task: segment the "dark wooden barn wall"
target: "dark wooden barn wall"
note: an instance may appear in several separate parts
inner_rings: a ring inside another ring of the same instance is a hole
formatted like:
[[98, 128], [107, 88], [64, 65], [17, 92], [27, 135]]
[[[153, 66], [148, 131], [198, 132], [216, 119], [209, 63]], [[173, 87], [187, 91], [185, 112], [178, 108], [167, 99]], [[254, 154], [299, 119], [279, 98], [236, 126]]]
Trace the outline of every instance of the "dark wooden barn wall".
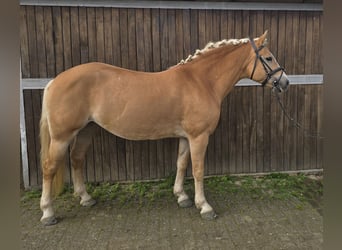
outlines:
[[[20, 6], [20, 26], [22, 78], [39, 78], [54, 77], [59, 73], [73, 66], [90, 61], [100, 61], [131, 69], [146, 71], [160, 71], [168, 68], [207, 43], [225, 38], [238, 38], [261, 35], [267, 28], [269, 32], [269, 47], [281, 65], [285, 66], [288, 74], [322, 74], [322, 12], [278, 11], [183, 10], [161, 9], [136, 9]], [[237, 87], [223, 102], [221, 120], [215, 133], [211, 136], [206, 159], [206, 175], [314, 169], [322, 168], [322, 140], [304, 136], [301, 131], [293, 127], [283, 115], [269, 89], [250, 87]], [[116, 137], [99, 128], [87, 156], [85, 173], [88, 181], [102, 181], [159, 179], [167, 176], [176, 169], [177, 139], [132, 142]], [[294, 116], [308, 129], [316, 130], [321, 128], [322, 112], [322, 85], [292, 85], [289, 91], [283, 95], [283, 99], [290, 113]], [[39, 160], [40, 147], [38, 137], [42, 90], [25, 90], [24, 94], [30, 179], [30, 186], [41, 185], [41, 174]], [[70, 180], [70, 169], [68, 167], [67, 180]], [[190, 167], [187, 175], [191, 175]]]

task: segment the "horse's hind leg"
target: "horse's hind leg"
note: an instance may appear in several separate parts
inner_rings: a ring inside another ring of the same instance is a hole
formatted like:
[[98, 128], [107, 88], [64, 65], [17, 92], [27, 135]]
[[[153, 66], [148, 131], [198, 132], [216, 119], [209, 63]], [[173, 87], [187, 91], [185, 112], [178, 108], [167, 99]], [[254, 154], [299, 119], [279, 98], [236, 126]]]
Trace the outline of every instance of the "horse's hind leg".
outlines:
[[184, 138], [180, 138], [179, 143], [178, 155], [177, 164], [177, 172], [174, 187], [174, 193], [177, 198], [177, 201], [180, 207], [188, 207], [192, 206], [192, 202], [187, 195], [184, 190], [184, 182], [185, 172], [189, 161], [190, 151], [188, 140]]
[[94, 124], [90, 123], [85, 128], [81, 130], [75, 138], [71, 151], [71, 155], [72, 175], [74, 187], [74, 191], [75, 195], [81, 198], [80, 204], [83, 206], [92, 206], [97, 202], [87, 193], [85, 183], [84, 184], [83, 167], [86, 153], [92, 140], [92, 133]]
[[43, 213], [41, 220], [42, 224], [47, 225], [52, 225], [57, 223], [52, 206], [52, 181], [57, 172], [58, 168], [64, 168], [65, 154], [70, 141], [65, 141], [52, 139], [50, 143], [49, 151], [48, 152], [48, 156], [42, 167], [43, 173], [42, 194], [40, 204], [41, 209]]

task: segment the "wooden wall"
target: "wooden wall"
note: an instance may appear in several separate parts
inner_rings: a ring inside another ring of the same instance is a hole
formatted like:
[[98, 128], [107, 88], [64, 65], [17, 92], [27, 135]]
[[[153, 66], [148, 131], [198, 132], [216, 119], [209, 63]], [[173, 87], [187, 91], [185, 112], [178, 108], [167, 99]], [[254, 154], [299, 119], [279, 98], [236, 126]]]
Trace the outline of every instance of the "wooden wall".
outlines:
[[21, 47], [22, 77], [27, 78], [53, 77], [57, 74], [73, 66], [90, 61], [100, 61], [131, 69], [147, 71], [158, 71], [168, 68], [199, 48], [203, 48], [207, 42], [220, 40], [224, 38], [238, 38], [261, 35], [265, 29], [269, 30], [269, 47], [274, 53], [280, 64], [286, 67], [288, 74], [307, 74], [322, 73], [321, 33], [322, 27], [322, 12], [292, 11], [250, 11], [204, 10], [136, 9], [63, 7], [20, 6], [20, 31]]
[[[20, 6], [20, 29], [22, 78], [50, 78], [73, 66], [90, 61], [100, 61], [131, 69], [146, 71], [158, 71], [166, 69], [175, 64], [197, 49], [204, 47], [207, 42], [220, 40], [224, 38], [240, 38], [248, 36], [259, 36], [267, 29], [269, 33], [269, 47], [281, 65], [285, 66], [288, 74], [322, 74], [322, 12], [292, 11], [261, 11], [144, 9]], [[236, 88], [223, 102], [221, 120], [215, 133], [211, 136], [206, 159], [206, 175], [211, 175], [313, 169], [322, 169], [322, 140], [304, 136], [302, 131], [292, 126], [284, 116], [269, 89], [253, 86]], [[176, 169], [177, 139], [133, 142], [116, 137], [98, 128], [91, 147], [87, 155], [86, 172], [87, 181], [102, 181], [159, 179], [167, 176]], [[290, 113], [300, 121], [304, 127], [314, 131], [321, 129], [322, 111], [322, 85], [293, 85], [283, 96], [283, 100]], [[41, 185], [41, 174], [39, 160], [38, 126], [40, 117], [42, 90], [24, 90], [26, 128], [27, 132], [30, 185]], [[68, 171], [67, 180], [71, 179]], [[191, 175], [190, 167], [187, 175]]]

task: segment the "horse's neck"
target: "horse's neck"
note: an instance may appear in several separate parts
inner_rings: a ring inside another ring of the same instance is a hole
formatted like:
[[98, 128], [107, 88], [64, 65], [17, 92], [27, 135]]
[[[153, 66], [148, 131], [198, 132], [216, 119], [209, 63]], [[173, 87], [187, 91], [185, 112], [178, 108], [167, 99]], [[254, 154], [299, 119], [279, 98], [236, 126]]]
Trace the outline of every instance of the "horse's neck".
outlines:
[[198, 58], [198, 62], [195, 63], [198, 65], [193, 64], [193, 68], [196, 72], [196, 73], [203, 82], [203, 84], [209, 84], [215, 94], [219, 100], [217, 101], [221, 102], [233, 88], [234, 86], [240, 79], [248, 77], [246, 73], [246, 66], [247, 68], [250, 52], [247, 46], [242, 45], [228, 53], [221, 53], [217, 55], [218, 56], [213, 55], [207, 58]]

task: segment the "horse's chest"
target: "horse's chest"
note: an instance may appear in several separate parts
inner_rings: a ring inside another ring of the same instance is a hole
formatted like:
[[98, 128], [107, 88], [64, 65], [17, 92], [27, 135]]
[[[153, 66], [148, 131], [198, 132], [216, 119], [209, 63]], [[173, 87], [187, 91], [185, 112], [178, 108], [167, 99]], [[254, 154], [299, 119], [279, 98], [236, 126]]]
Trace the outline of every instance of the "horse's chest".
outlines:
[[206, 132], [210, 134], [214, 131], [217, 126], [219, 120], [220, 114], [220, 108], [212, 102], [202, 102], [195, 105], [188, 109], [184, 118], [184, 129], [190, 133], [194, 134]]

